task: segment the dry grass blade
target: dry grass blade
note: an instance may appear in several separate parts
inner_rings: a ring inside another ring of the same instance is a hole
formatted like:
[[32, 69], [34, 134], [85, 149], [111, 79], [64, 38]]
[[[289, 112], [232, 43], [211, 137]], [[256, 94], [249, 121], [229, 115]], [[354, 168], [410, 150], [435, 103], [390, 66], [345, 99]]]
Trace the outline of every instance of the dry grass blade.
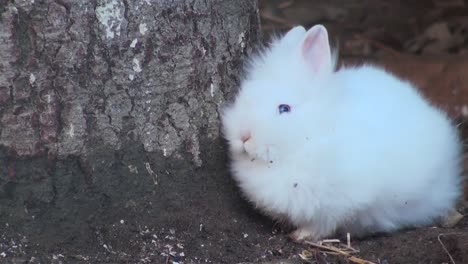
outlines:
[[452, 264], [456, 264], [456, 263], [453, 258], [452, 256], [441, 239], [442, 235], [443, 236], [454, 234], [461, 234], [459, 233], [446, 233], [444, 234], [439, 234], [437, 238], [444, 251], [445, 251], [449, 258]]
[[351, 241], [350, 237], [350, 233], [347, 233], [347, 247], [350, 248], [351, 248], [351, 242], [349, 241]]
[[346, 259], [354, 263], [359, 264], [376, 264], [376, 263], [359, 258], [351, 255], [353, 252], [354, 254], [354, 249], [350, 248], [351, 251], [346, 251], [342, 249], [338, 248], [334, 246], [323, 245], [316, 243], [308, 241], [305, 241], [304, 243], [324, 251], [324, 252], [329, 253], [334, 253], [341, 256], [346, 257]]
[[338, 243], [342, 242], [338, 239], [327, 239], [319, 241], [319, 244], [332, 243]]
[[350, 254], [351, 253], [342, 250], [336, 247], [332, 246], [323, 245], [316, 243], [308, 241], [305, 241], [305, 243], [314, 247], [320, 249], [337, 253], [344, 256], [349, 256]]
[[376, 264], [376, 263], [369, 261], [359, 258], [358, 258], [354, 256], [349, 256], [351, 257], [346, 258], [350, 261], [357, 264]]

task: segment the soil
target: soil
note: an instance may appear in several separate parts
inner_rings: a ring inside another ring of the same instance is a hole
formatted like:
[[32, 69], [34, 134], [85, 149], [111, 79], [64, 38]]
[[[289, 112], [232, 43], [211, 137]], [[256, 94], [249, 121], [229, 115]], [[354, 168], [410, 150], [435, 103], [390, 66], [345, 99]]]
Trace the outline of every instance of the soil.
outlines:
[[[55, 169], [52, 173], [39, 166], [33, 173], [21, 170], [23, 163], [30, 163], [36, 160], [20, 160], [14, 164], [19, 178], [27, 182], [34, 182], [34, 178], [52, 174], [51, 180], [62, 182], [63, 189], [50, 190], [51, 196], [29, 201], [21, 206], [13, 197], [8, 206], [22, 208], [11, 215], [0, 215], [0, 262], [5, 263], [305, 263], [299, 256], [304, 250], [312, 251], [309, 245], [293, 243], [287, 236], [289, 228], [278, 225], [252, 208], [241, 196], [228, 171], [224, 142], [203, 144], [206, 164], [197, 170], [182, 161], [169, 161], [155, 157], [150, 158], [164, 164], [167, 170], [156, 172], [157, 179], [141, 172], [148, 169], [136, 159], [144, 150], [128, 141], [125, 153], [111, 153], [104, 149], [88, 160], [100, 165], [104, 177], [94, 180], [104, 182], [90, 185], [85, 177], [73, 177], [87, 170], [78, 158], [56, 161]], [[468, 33], [464, 23], [468, 18], [468, 4], [461, 0], [441, 1], [345, 1], [312, 1], [306, 0], [286, 1], [261, 1], [262, 20], [266, 39], [273, 32], [281, 32], [294, 24], [301, 24], [307, 27], [320, 22], [329, 27], [331, 36], [337, 36], [342, 56], [361, 56], [378, 58], [400, 54], [454, 56], [464, 54], [467, 49]], [[445, 228], [434, 226], [400, 231], [351, 241], [353, 247], [359, 250], [358, 257], [377, 263], [468, 263], [468, 218], [464, 217], [455, 227]], [[343, 257], [317, 253], [308, 263], [351, 263]], [[23, 188], [25, 193], [37, 190], [25, 184], [18, 184], [8, 189]], [[459, 212], [466, 215], [468, 208], [466, 201], [460, 203]], [[10, 197], [7, 189], [0, 191], [0, 198]], [[7, 156], [6, 150], [0, 149], [0, 160]], [[8, 168], [1, 165], [2, 174], [8, 174]], [[98, 191], [92, 186], [102, 186]], [[129, 167], [132, 163], [142, 166]]]

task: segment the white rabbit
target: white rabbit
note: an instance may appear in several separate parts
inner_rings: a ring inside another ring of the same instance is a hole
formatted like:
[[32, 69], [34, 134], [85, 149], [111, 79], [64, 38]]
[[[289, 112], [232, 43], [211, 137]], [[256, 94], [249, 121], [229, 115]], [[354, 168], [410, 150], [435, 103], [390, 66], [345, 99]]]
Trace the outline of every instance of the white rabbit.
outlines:
[[330, 48], [327, 30], [320, 24], [307, 31], [299, 26], [292, 29], [281, 38], [274, 40], [269, 48], [253, 59], [234, 102], [224, 109], [222, 116], [223, 133], [228, 142], [233, 176], [246, 196], [256, 207], [277, 220], [286, 220], [297, 228], [290, 236], [297, 241], [307, 238], [317, 240], [330, 236], [339, 231], [349, 232], [356, 237], [376, 232], [388, 232], [404, 227], [426, 225], [451, 210], [461, 192], [461, 144], [457, 130], [446, 114], [437, 109], [419, 94], [415, 87], [374, 66], [353, 67], [335, 71], [335, 57]]

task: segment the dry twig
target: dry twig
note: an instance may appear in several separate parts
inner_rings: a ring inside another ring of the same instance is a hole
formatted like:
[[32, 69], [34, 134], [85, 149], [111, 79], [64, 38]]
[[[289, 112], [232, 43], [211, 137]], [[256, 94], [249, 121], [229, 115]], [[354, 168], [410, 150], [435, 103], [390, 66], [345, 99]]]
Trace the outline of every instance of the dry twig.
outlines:
[[445, 251], [449, 258], [452, 264], [456, 264], [452, 256], [441, 239], [442, 236], [458, 234], [462, 234], [459, 232], [455, 232], [453, 233], [445, 233], [439, 234], [437, 238], [443, 249]]
[[357, 251], [356, 249], [349, 247], [350, 248], [347, 247], [344, 249], [329, 245], [325, 245], [308, 241], [303, 242], [320, 250], [325, 253], [337, 255], [340, 255], [344, 257], [348, 260], [354, 263], [359, 264], [375, 264], [374, 262], [368, 261], [351, 255], [352, 253], [356, 253]]

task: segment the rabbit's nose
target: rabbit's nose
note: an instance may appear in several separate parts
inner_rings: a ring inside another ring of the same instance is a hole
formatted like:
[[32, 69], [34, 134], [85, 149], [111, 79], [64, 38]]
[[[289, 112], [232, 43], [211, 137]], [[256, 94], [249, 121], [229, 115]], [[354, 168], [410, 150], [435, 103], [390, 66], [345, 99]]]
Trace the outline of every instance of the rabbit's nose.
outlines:
[[243, 143], [244, 143], [250, 139], [251, 137], [251, 136], [250, 132], [248, 132], [243, 134], [242, 133], [241, 139]]

